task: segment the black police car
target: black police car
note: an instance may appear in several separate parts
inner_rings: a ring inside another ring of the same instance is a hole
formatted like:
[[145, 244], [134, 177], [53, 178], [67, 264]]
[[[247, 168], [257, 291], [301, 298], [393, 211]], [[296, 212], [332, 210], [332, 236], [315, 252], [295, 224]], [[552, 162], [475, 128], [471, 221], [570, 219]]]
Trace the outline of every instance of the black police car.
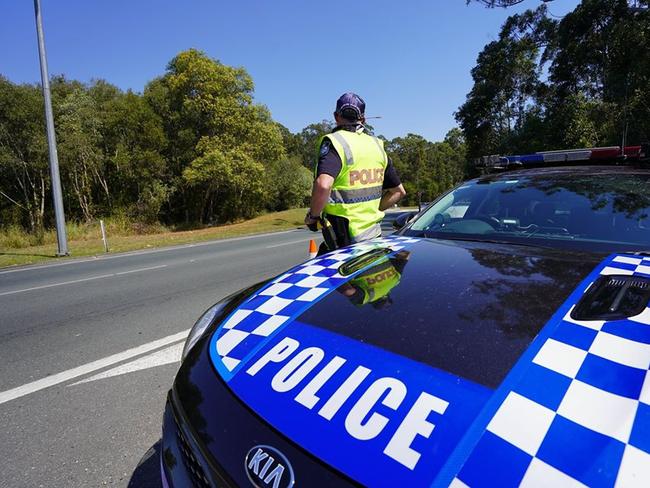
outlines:
[[164, 418], [161, 461], [163, 486], [375, 486], [650, 486], [650, 172], [644, 147], [624, 147], [485, 158], [484, 165], [501, 170], [466, 182], [439, 198], [395, 235], [331, 252], [221, 301], [206, 312], [189, 335], [180, 369], [168, 397]]

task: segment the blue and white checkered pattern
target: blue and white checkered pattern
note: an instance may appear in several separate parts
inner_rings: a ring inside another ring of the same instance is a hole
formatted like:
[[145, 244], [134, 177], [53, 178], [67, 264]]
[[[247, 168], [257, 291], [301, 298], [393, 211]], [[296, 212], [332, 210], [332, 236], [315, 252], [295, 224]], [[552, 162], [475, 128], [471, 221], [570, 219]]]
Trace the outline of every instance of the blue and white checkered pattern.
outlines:
[[224, 367], [231, 372], [253, 351], [262, 345], [274, 333], [314, 303], [352, 277], [339, 275], [338, 269], [344, 262], [357, 255], [379, 247], [388, 247], [395, 252], [419, 240], [400, 236], [389, 236], [384, 238], [378, 238], [335, 251], [309, 261], [276, 278], [252, 296], [230, 315], [217, 332], [216, 351]]
[[[643, 313], [627, 320], [613, 321], [575, 321], [568, 312], [564, 318], [546, 326], [552, 331], [523, 373], [506, 392], [505, 400], [499, 406], [451, 486], [457, 487], [508, 486], [550, 486], [554, 487], [597, 486], [650, 486], [650, 309], [646, 308]], [[611, 256], [601, 267], [600, 275], [621, 274], [650, 277], [650, 259], [632, 255]]]

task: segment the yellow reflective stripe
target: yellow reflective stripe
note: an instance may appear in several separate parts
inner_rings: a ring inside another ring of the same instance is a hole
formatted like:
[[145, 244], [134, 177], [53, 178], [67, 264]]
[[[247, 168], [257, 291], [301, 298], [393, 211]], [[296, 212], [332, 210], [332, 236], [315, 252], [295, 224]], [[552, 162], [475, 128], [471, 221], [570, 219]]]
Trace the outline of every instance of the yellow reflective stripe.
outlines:
[[328, 136], [335, 138], [338, 143], [343, 147], [347, 165], [352, 165], [354, 162], [352, 151], [350, 146], [346, 140], [342, 135], [337, 132], [333, 132]]
[[377, 137], [373, 136], [371, 136], [374, 141], [379, 149], [382, 156], [386, 165], [388, 164], [387, 154], [384, 149], [381, 143]]

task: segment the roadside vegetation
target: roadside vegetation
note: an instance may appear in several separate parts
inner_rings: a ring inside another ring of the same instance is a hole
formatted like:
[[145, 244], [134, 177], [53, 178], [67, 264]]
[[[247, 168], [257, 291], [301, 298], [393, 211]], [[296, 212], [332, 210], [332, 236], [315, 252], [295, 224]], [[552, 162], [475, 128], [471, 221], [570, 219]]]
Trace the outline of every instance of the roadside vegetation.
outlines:
[[[150, 235], [171, 235], [170, 231], [211, 228], [308, 205], [318, 140], [333, 127], [329, 121], [315, 122], [295, 134], [274, 120], [266, 107], [254, 101], [254, 82], [244, 68], [227, 66], [194, 48], [175, 55], [161, 75], [147, 84], [141, 93], [121, 90], [103, 79], [86, 83], [54, 76], [51, 85], [64, 203], [73, 254], [86, 253], [75, 246], [98, 228], [98, 219], [107, 221], [113, 249], [118, 249], [114, 238], [145, 242]], [[585, 0], [561, 20], [552, 15], [545, 4], [507, 19], [497, 39], [486, 44], [471, 72], [475, 83], [455, 115], [460, 128], [452, 128], [441, 142], [410, 133], [384, 141], [408, 192], [405, 205], [431, 200], [473, 173], [472, 159], [481, 155], [526, 153], [543, 150], [644, 143], [650, 141], [650, 0]], [[48, 158], [41, 91], [39, 85], [14, 83], [0, 75], [0, 258], [17, 250], [49, 250], [54, 239]], [[516, 4], [521, 0], [472, 0], [490, 6]]]
[[[65, 211], [71, 240], [89, 228], [95, 229], [102, 218], [122, 236], [146, 235], [164, 229], [187, 229], [217, 226], [254, 218], [260, 214], [304, 207], [308, 204], [319, 137], [333, 128], [328, 121], [312, 124], [296, 134], [273, 120], [267, 108], [254, 102], [253, 80], [243, 68], [228, 67], [194, 48], [180, 53], [170, 61], [164, 74], [145, 85], [143, 93], [125, 92], [103, 80], [83, 83], [55, 75], [51, 87]], [[54, 216], [52, 211], [47, 147], [40, 86], [13, 83], [0, 75], [0, 253], [24, 246], [43, 246], [53, 241]], [[444, 142], [433, 143], [413, 134], [386, 142], [409, 190], [414, 190], [416, 184], [429, 199], [462, 179], [464, 160], [463, 136], [455, 128]], [[417, 202], [415, 190], [407, 203]], [[79, 254], [71, 242], [71, 252]]]
[[[219, 226], [204, 227], [186, 230], [181, 227], [173, 228], [159, 224], [145, 228], [134, 228], [132, 222], [116, 219], [109, 219], [105, 222], [110, 252], [122, 252], [236, 237], [295, 229], [303, 226], [303, 220], [306, 209], [299, 208], [264, 214], [248, 220]], [[19, 228], [13, 227], [0, 234], [0, 267], [35, 263], [54, 258], [57, 250], [55, 230], [46, 231], [40, 238], [40, 244], [35, 242], [32, 235]], [[86, 224], [67, 224], [67, 229], [72, 258], [104, 254], [104, 247], [98, 222]]]

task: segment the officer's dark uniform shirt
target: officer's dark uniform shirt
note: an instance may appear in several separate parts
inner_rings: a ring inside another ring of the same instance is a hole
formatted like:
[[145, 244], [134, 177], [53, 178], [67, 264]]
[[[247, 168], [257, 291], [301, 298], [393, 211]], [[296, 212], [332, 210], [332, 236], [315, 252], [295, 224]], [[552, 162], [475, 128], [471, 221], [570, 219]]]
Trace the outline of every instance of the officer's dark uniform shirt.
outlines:
[[[342, 159], [336, 150], [326, 138], [321, 145], [319, 153], [319, 157], [317, 165], [316, 176], [323, 174], [327, 174], [336, 179], [342, 167]], [[401, 181], [396, 171], [394, 166], [389, 158], [387, 166], [385, 170], [382, 188], [387, 189], [396, 187], [400, 185]], [[338, 127], [333, 131], [343, 130], [347, 130], [342, 127]]]

